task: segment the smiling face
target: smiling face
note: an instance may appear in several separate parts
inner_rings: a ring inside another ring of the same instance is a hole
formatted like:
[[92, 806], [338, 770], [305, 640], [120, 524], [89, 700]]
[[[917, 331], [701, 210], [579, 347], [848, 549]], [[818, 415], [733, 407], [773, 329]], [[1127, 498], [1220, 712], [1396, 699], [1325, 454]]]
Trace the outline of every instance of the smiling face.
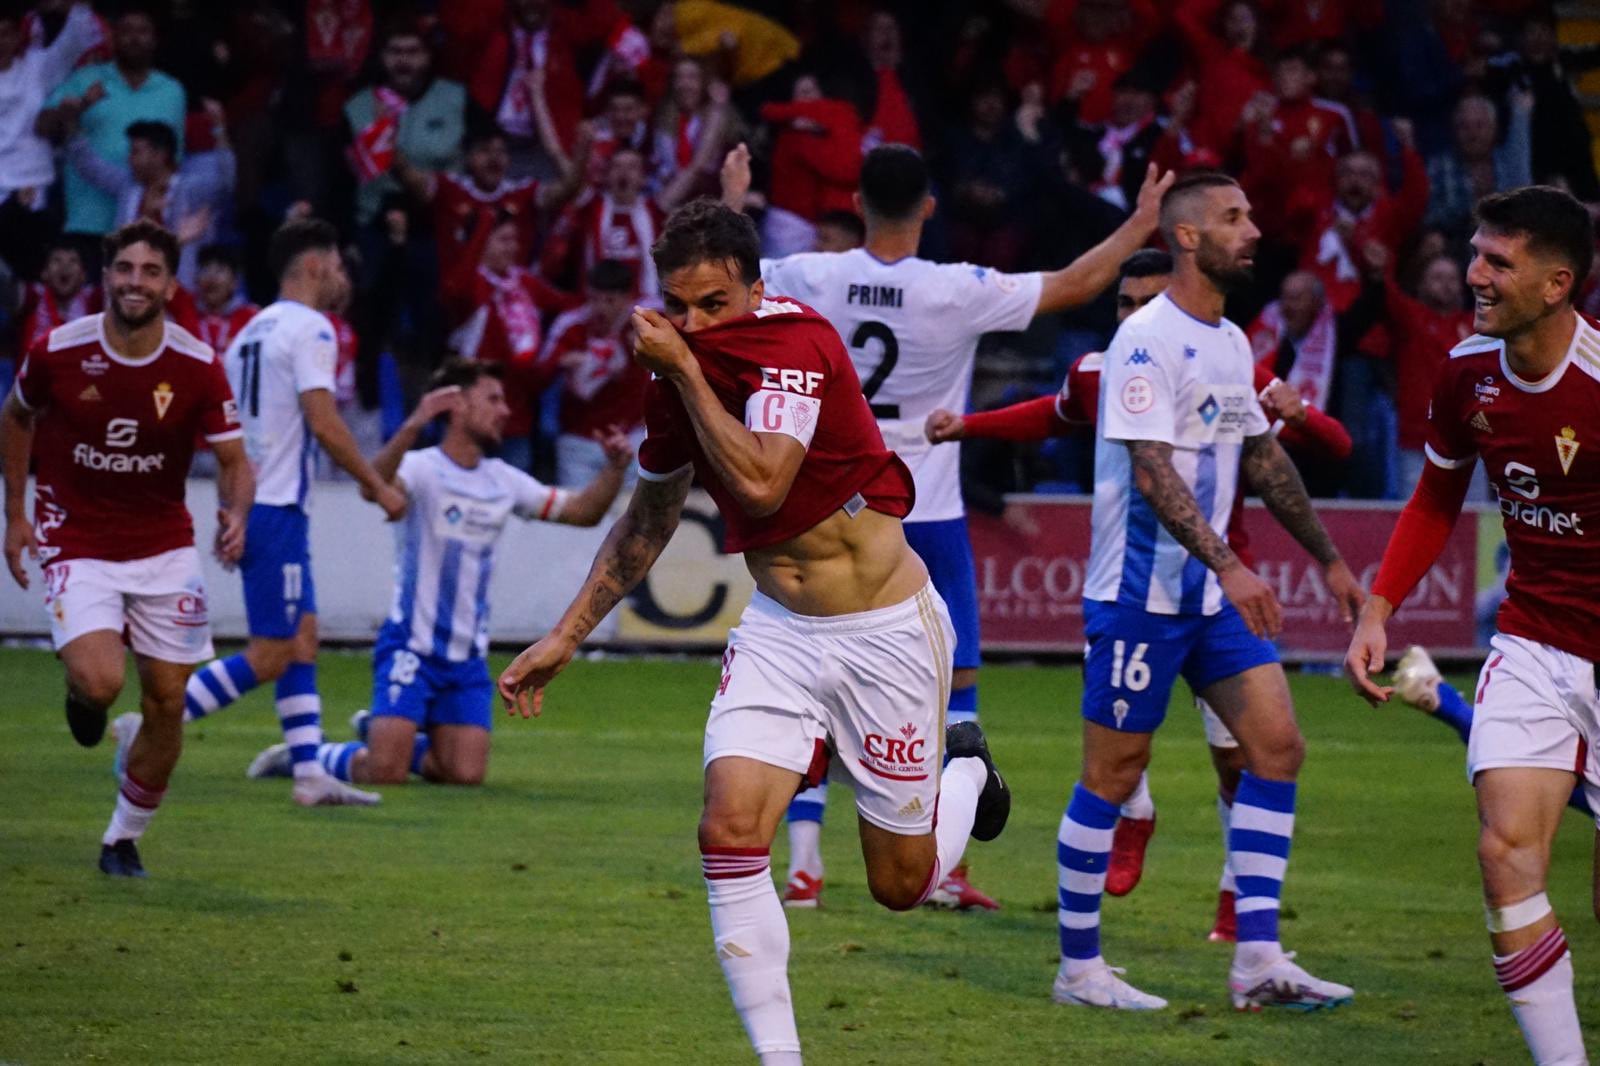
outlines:
[[80, 252], [70, 248], [57, 248], [50, 251], [40, 278], [54, 295], [61, 299], [67, 299], [79, 292], [87, 281], [87, 275]]
[[110, 297], [110, 311], [125, 331], [137, 330], [160, 318], [175, 293], [177, 281], [162, 251], [140, 240], [122, 248], [105, 270], [105, 284]]
[[1467, 272], [1467, 283], [1474, 295], [1473, 326], [1475, 331], [1492, 337], [1507, 338], [1527, 330], [1544, 317], [1560, 308], [1571, 293], [1572, 268], [1556, 256], [1542, 254], [1530, 245], [1525, 234], [1502, 232], [1480, 226], [1471, 239], [1474, 255]]
[[607, 164], [606, 185], [607, 193], [621, 205], [631, 205], [643, 190], [645, 179], [645, 169], [643, 157], [637, 150], [630, 148], [618, 148]]
[[759, 278], [752, 286], [741, 279], [733, 260], [723, 261], [700, 261], [670, 272], [661, 281], [665, 317], [682, 332], [691, 333], [739, 317], [756, 309], [760, 304], [765, 286]]

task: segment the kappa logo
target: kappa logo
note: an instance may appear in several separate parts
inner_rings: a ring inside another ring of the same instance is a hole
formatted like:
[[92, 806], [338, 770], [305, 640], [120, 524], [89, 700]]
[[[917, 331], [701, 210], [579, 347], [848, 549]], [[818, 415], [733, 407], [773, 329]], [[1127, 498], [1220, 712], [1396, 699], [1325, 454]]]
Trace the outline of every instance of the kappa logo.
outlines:
[[78, 400], [82, 402], [100, 402], [103, 398], [95, 385], [91, 383], [78, 395]]
[[1554, 437], [1562, 470], [1564, 475], [1568, 474], [1580, 446], [1574, 428], [1570, 426], [1562, 427], [1559, 435]]
[[158, 420], [164, 419], [165, 415], [170, 407], [174, 397], [174, 393], [169, 383], [161, 381], [153, 391], [153, 396]]
[[1185, 358], [1192, 360], [1196, 358], [1198, 354], [1197, 349], [1189, 345], [1185, 345], [1183, 351]]
[[1153, 360], [1145, 349], [1139, 348], [1133, 351], [1126, 361], [1125, 365], [1153, 365]]
[[924, 809], [919, 797], [914, 796], [911, 801], [906, 804], [899, 809], [898, 814], [903, 817], [908, 817], [921, 813]]
[[1491, 434], [1493, 431], [1483, 411], [1479, 409], [1469, 421], [1469, 425], [1474, 429], [1486, 434]]
[[1214, 395], [1208, 395], [1198, 408], [1197, 412], [1208, 427], [1216, 420], [1222, 410]]

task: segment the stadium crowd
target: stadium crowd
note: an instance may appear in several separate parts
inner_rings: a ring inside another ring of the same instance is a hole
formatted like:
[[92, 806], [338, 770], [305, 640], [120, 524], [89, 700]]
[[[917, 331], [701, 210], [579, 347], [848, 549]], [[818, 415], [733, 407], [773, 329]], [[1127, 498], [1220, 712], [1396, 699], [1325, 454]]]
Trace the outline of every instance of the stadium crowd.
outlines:
[[[1476, 198], [1533, 181], [1561, 185], [1592, 206], [1600, 195], [1576, 74], [1600, 63], [1600, 48], [1560, 46], [1554, 16], [1540, 0], [1008, 0], [992, 3], [579, 0], [248, 0], [228, 4], [42, 1], [0, 8], [0, 379], [33, 338], [99, 305], [99, 235], [137, 217], [163, 222], [183, 243], [174, 316], [220, 351], [272, 292], [266, 239], [286, 217], [320, 216], [338, 225], [355, 282], [339, 327], [341, 407], [373, 447], [398, 427], [447, 353], [504, 364], [513, 416], [504, 457], [560, 485], [585, 484], [606, 462], [596, 435], [611, 425], [640, 438], [646, 374], [631, 361], [627, 311], [656, 294], [648, 250], [673, 206], [718, 190], [723, 155], [742, 141], [753, 149], [755, 180], [745, 208], [759, 217], [766, 254], [854, 247], [863, 236], [852, 198], [863, 153], [877, 143], [904, 142], [927, 154], [940, 200], [921, 254], [1009, 271], [1059, 267], [1106, 236], [1124, 219], [1149, 163], [1181, 170], [1218, 167], [1240, 178], [1264, 232], [1255, 285], [1230, 306], [1264, 364], [1348, 428], [1355, 448], [1346, 462], [1307, 461], [1306, 480], [1317, 494], [1404, 498], [1419, 473], [1428, 383], [1448, 347], [1471, 332], [1463, 270]], [[985, 344], [974, 399], [985, 406], [1052, 392], [1075, 357], [1104, 347], [1115, 322], [1111, 295]], [[1007, 490], [1081, 491], [1091, 449], [1068, 437], [1045, 445], [970, 447], [965, 477], [975, 507]], [[1582, 306], [1600, 308], [1593, 279]]]

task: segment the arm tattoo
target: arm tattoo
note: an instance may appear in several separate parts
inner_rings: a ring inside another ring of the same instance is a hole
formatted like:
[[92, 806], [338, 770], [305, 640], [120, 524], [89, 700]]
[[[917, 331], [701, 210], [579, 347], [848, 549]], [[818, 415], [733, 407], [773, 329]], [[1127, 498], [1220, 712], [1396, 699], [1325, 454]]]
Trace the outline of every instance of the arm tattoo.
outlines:
[[1190, 489], [1171, 464], [1172, 446], [1163, 442], [1129, 441], [1127, 445], [1132, 461], [1135, 483], [1169, 534], [1192, 555], [1214, 572], [1221, 572], [1240, 561], [1212, 527], [1208, 518], [1200, 509]]
[[673, 535], [688, 493], [690, 477], [686, 474], [667, 482], [639, 481], [627, 510], [611, 529], [596, 556], [584, 586], [563, 620], [563, 626], [571, 625], [579, 639], [587, 636], [624, 597], [642, 580]]
[[1298, 471], [1278, 441], [1270, 433], [1246, 438], [1240, 465], [1246, 479], [1281, 526], [1287, 531], [1324, 567], [1341, 559], [1338, 552], [1314, 511]]

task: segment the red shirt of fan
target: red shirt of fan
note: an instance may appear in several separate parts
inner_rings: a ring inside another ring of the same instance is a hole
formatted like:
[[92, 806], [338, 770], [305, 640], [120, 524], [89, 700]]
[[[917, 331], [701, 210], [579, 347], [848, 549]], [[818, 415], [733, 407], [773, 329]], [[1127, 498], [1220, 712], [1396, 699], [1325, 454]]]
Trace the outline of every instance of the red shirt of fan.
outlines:
[[550, 327], [548, 343], [540, 357], [541, 378], [561, 375], [560, 428], [561, 433], [592, 438], [612, 425], [628, 433], [644, 423], [645, 397], [651, 377], [632, 357], [632, 334], [625, 321], [619, 330], [605, 331], [592, 326], [590, 307], [580, 306], [557, 317]]
[[693, 464], [698, 480], [715, 501], [726, 525], [725, 552], [730, 554], [777, 545], [806, 532], [842, 508], [861, 505], [894, 517], [905, 517], [914, 502], [915, 490], [910, 471], [896, 454], [886, 448], [849, 357], [833, 325], [810, 308], [784, 298], [768, 298], [753, 312], [684, 336], [708, 384], [731, 416], [745, 423], [747, 401], [758, 392], [776, 392], [818, 401], [816, 430], [784, 502], [774, 514], [759, 518], [747, 514], [709, 465], [676, 387], [661, 378], [652, 378], [646, 400], [647, 436], [637, 453], [642, 476], [660, 479]]
[[17, 377], [16, 392], [23, 405], [37, 414], [33, 450], [36, 468], [35, 529], [44, 563], [81, 558], [116, 561], [141, 559], [194, 544], [192, 520], [185, 504], [185, 484], [197, 437], [213, 444], [242, 437], [236, 406], [220, 361], [210, 348], [176, 324], [166, 323], [164, 341], [154, 354], [135, 364], [115, 353], [105, 339], [102, 314], [83, 317], [57, 329], [30, 350]]
[[506, 217], [516, 225], [519, 246], [518, 261], [525, 262], [531, 257], [536, 239], [539, 183], [531, 179], [503, 181], [496, 189], [485, 192], [466, 174], [440, 173], [438, 177], [432, 207], [439, 262], [443, 272], [451, 271], [460, 252], [470, 243], [480, 216], [485, 213], [492, 218]]
[[1499, 631], [1549, 645], [1591, 661], [1600, 661], [1600, 447], [1600, 331], [1581, 317], [1561, 365], [1539, 381], [1526, 381], [1512, 372], [1504, 356], [1504, 341], [1476, 334], [1453, 348], [1436, 381], [1430, 410], [1426, 448], [1430, 462], [1449, 468], [1468, 468], [1481, 457], [1497, 496], [1510, 557], [1505, 599], [1498, 612]]
[[260, 309], [257, 305], [236, 298], [220, 312], [213, 313], [197, 307], [197, 337], [219, 354], [225, 352], [231, 341]]

